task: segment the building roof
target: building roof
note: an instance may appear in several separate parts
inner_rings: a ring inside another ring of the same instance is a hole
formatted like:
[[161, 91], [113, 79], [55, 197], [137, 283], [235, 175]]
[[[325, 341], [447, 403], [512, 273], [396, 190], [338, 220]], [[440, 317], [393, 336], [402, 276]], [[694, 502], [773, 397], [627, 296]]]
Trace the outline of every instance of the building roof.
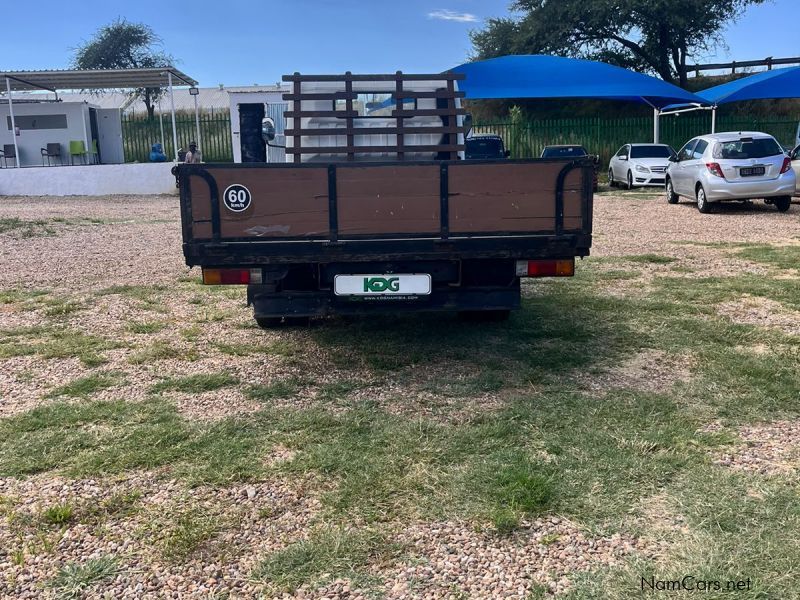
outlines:
[[[101, 92], [69, 92], [59, 93], [57, 99], [66, 102], [85, 102], [103, 109], [109, 108], [120, 109], [127, 113], [144, 113], [146, 108], [141, 98], [134, 98], [131, 93], [113, 90]], [[228, 89], [217, 87], [199, 88], [198, 105], [202, 110], [227, 110], [230, 105]], [[174, 88], [175, 111], [194, 111], [194, 98], [189, 93], [188, 88]], [[14, 102], [56, 101], [56, 95], [52, 92], [18, 92], [14, 97]], [[168, 94], [161, 98], [161, 109], [165, 114], [169, 112], [170, 106], [170, 100]]]
[[0, 71], [0, 89], [5, 90], [9, 84], [12, 91], [37, 90], [48, 90], [52, 91], [63, 90], [110, 89], [153, 87], [165, 87], [168, 83], [169, 75], [172, 74], [173, 86], [197, 86], [197, 81], [172, 66], [137, 69], [92, 69], [58, 70], [8, 71]]

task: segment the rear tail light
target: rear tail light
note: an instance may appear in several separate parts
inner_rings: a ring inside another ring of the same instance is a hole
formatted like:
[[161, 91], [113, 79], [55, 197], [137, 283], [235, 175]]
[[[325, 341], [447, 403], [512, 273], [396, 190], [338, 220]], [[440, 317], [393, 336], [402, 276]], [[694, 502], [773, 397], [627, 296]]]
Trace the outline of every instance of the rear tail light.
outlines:
[[792, 162], [790, 158], [789, 157], [785, 157], [781, 169], [780, 173], [783, 174], [789, 171], [792, 167]]
[[203, 285], [226, 285], [249, 284], [262, 284], [262, 271], [258, 268], [254, 269], [202, 268]]
[[516, 262], [516, 275], [522, 277], [569, 277], [574, 275], [574, 258], [569, 259], [549, 260], [531, 260], [527, 261], [523, 260]]
[[721, 166], [715, 162], [711, 163], [706, 163], [706, 166], [711, 174], [721, 178], [725, 178]]

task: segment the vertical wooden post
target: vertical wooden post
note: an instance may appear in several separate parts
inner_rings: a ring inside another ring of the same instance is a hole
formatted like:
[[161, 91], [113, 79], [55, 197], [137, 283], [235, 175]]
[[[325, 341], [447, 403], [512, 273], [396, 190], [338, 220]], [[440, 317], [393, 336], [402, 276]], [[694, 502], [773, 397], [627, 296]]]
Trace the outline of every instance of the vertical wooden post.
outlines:
[[353, 81], [351, 72], [348, 70], [345, 74], [345, 90], [347, 95], [346, 100], [346, 131], [347, 129], [346, 143], [348, 147], [347, 157], [347, 161], [354, 161], [355, 154], [352, 148], [354, 145], [354, 136], [352, 130], [354, 126], [354, 120], [352, 116], [353, 108]]
[[[301, 113], [302, 101], [298, 98], [300, 98], [302, 87], [301, 81], [299, 79], [300, 72], [295, 72], [294, 75], [298, 78], [294, 80], [293, 93], [295, 97], [293, 101], [293, 112], [297, 115]], [[293, 128], [297, 133], [302, 129], [302, 118], [296, 115], [293, 119]], [[302, 140], [302, 136], [298, 134], [294, 135], [293, 148], [299, 151], [301, 148]], [[298, 152], [295, 152], [293, 160], [294, 163], [301, 163], [302, 159], [302, 155]]]
[[[404, 146], [404, 135], [403, 131], [404, 123], [404, 117], [398, 114], [396, 118], [397, 134], [396, 133], [397, 145], [397, 158], [401, 161], [405, 159]], [[403, 91], [403, 84], [402, 71], [396, 71], [396, 87], [395, 98], [396, 102], [395, 106], [397, 111], [403, 110], [404, 104], [402, 95]]]

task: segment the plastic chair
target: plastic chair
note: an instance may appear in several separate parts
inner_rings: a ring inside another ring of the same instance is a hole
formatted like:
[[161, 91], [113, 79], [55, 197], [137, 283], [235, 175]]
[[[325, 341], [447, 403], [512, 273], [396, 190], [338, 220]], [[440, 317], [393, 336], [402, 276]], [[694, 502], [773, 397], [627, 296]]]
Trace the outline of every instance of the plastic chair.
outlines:
[[99, 164], [99, 156], [98, 143], [96, 139], [92, 139], [92, 142], [90, 152], [90, 157], [92, 164]]
[[69, 143], [69, 151], [71, 164], [74, 165], [75, 156], [79, 156], [81, 160], [85, 165], [87, 153], [85, 142], [82, 140], [71, 140]]
[[8, 159], [12, 158], [15, 160], [15, 164], [18, 163], [15, 146], [12, 144], [4, 144], [3, 147], [2, 156], [4, 163], [5, 167], [8, 167]]
[[61, 152], [61, 143], [47, 143], [46, 148], [41, 148], [42, 166], [44, 166], [45, 157], [47, 160], [48, 166], [52, 166], [51, 159], [54, 158], [58, 158], [63, 165], [63, 160]]

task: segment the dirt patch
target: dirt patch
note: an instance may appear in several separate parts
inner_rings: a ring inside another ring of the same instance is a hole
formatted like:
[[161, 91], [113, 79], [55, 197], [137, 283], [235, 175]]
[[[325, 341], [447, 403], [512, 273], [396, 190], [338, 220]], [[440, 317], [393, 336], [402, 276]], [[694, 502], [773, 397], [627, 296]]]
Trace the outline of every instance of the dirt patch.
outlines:
[[732, 448], [726, 449], [716, 455], [714, 463], [737, 470], [768, 475], [795, 475], [800, 467], [800, 422], [781, 421], [775, 423], [742, 427], [737, 431], [742, 443]]
[[725, 302], [716, 305], [717, 313], [735, 323], [740, 324], [754, 325], [779, 330], [786, 334], [795, 336], [800, 335], [800, 312], [790, 310], [778, 302], [770, 299], [747, 295], [736, 301]]
[[643, 199], [630, 199], [623, 191], [611, 195], [595, 196], [594, 228], [592, 256], [618, 256], [656, 253], [679, 258], [688, 254], [706, 257], [716, 254], [715, 248], [686, 246], [688, 239], [695, 243], [760, 243], [775, 244], [797, 236], [797, 218], [800, 208], [794, 205], [788, 214], [778, 212], [772, 207], [756, 202], [750, 205], [721, 203], [712, 215], [699, 214], [695, 204], [683, 199], [678, 205], [668, 205], [662, 193], [656, 192]]
[[582, 376], [580, 380], [583, 386], [593, 392], [603, 392], [614, 389], [631, 389], [659, 393], [669, 392], [675, 384], [688, 382], [692, 379], [691, 369], [693, 362], [693, 357], [680, 357], [658, 350], [650, 349], [626, 359], [620, 364], [596, 374]]

